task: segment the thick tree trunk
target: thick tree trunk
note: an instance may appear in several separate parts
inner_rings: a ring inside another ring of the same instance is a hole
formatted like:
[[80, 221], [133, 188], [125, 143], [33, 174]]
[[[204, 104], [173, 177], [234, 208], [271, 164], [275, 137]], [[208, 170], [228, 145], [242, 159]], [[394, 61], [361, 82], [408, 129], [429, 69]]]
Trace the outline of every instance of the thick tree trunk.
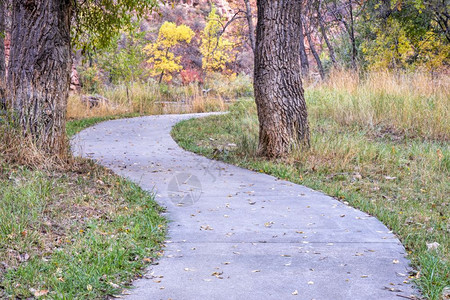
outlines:
[[304, 35], [302, 21], [300, 17], [299, 21], [301, 22], [300, 26], [301, 28], [299, 32], [300, 38], [300, 57], [302, 73], [302, 76], [306, 78], [309, 74], [309, 64], [307, 55], [306, 51], [305, 42], [305, 37]]
[[309, 145], [309, 127], [307, 117], [307, 111], [301, 79], [300, 50], [300, 36], [301, 24], [300, 20], [301, 0], [258, 0], [258, 17], [255, 56], [254, 87], [260, 125], [259, 144], [259, 155], [271, 158], [282, 157], [288, 154], [293, 148], [304, 144]]
[[13, 3], [13, 14], [10, 63], [8, 69], [8, 103], [14, 109], [15, 118], [22, 129], [24, 136], [30, 137], [36, 146], [48, 154], [63, 158], [67, 155], [67, 145], [65, 132], [66, 110], [70, 81], [71, 61], [70, 30], [72, 7], [72, 0], [18, 0]]
[[249, 40], [253, 53], [255, 50], [255, 30], [253, 22], [253, 16], [251, 8], [250, 0], [244, 0], [246, 7], [246, 16], [248, 24], [249, 34]]
[[6, 36], [5, 23], [6, 13], [5, 8], [6, 10], [5, 0], [0, 0], [0, 111], [6, 109], [6, 76], [5, 53], [5, 48], [4, 37]]
[[308, 27], [305, 25], [307, 24], [305, 20], [304, 22], [304, 27], [310, 49], [316, 62], [321, 79], [323, 80], [325, 76], [323, 66], [321, 62], [320, 58], [315, 48], [315, 46], [312, 40], [311, 34]]

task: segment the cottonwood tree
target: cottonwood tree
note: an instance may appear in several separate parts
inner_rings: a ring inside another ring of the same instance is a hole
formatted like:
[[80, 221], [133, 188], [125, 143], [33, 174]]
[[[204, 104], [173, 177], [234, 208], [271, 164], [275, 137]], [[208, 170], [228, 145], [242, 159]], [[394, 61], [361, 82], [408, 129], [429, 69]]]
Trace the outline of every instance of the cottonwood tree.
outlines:
[[140, 32], [138, 26], [140, 24], [134, 24], [132, 32], [125, 32], [117, 36], [116, 38], [105, 51], [98, 52], [95, 57], [101, 69], [107, 73], [110, 81], [115, 84], [124, 84], [126, 89], [126, 93], [128, 104], [132, 105], [130, 96], [131, 92], [131, 86], [138, 80], [147, 75], [146, 69], [142, 66], [146, 59], [146, 55], [143, 49], [145, 41], [145, 32]]
[[[334, 16], [336, 20], [340, 22], [343, 26], [349, 37], [351, 46], [351, 60], [352, 68], [356, 70], [358, 66], [357, 65], [358, 51], [356, 43], [355, 26], [355, 13], [354, 9], [353, 0], [343, 0], [342, 3], [337, 0], [332, 0], [333, 7], [334, 8], [330, 10]], [[338, 7], [338, 3], [340, 4]]]
[[322, 63], [320, 59], [320, 57], [317, 51], [313, 40], [312, 35], [311, 16], [309, 19], [309, 23], [307, 19], [302, 17], [302, 24], [303, 24], [308, 43], [311, 52], [316, 62], [319, 73], [322, 80], [324, 79], [325, 75]]
[[5, 21], [6, 13], [5, 8], [6, 4], [4, 0], [0, 0], [0, 110], [4, 109], [6, 98], [5, 100], [6, 94], [5, 95], [6, 87], [6, 75], [5, 54], [5, 49], [4, 38], [6, 34], [5, 25]]
[[332, 63], [335, 67], [337, 66], [337, 62], [335, 53], [334, 48], [328, 36], [327, 30], [325, 26], [325, 23], [324, 18], [322, 12], [323, 8], [322, 4], [322, 0], [317, 0], [316, 2], [315, 0], [315, 5], [317, 16], [317, 21], [319, 25], [320, 29], [320, 31], [323, 37], [329, 51], [329, 55]]
[[306, 105], [301, 79], [300, 52], [300, 45], [301, 15], [301, 0], [257, 0], [258, 16], [255, 53], [254, 83], [255, 97], [260, 125], [259, 144], [258, 152], [262, 156], [273, 158], [282, 157], [286, 155], [295, 147], [302, 145], [309, 145], [309, 128]]
[[70, 80], [72, 45], [72, 40], [85, 51], [106, 46], [114, 35], [122, 28], [131, 24], [133, 13], [139, 15], [156, 5], [156, 0], [85, 0], [81, 1], [73, 0], [15, 0], [12, 7], [11, 49], [7, 81], [8, 88], [7, 103], [13, 114], [13, 118], [19, 125], [24, 136], [31, 138], [36, 147], [48, 154], [64, 159], [68, 153], [65, 133], [66, 111]]
[[245, 6], [246, 8], [245, 13], [248, 25], [248, 32], [250, 45], [254, 53], [255, 49], [255, 37], [254, 30], [255, 32], [253, 21], [253, 17], [251, 5], [250, 0], [244, 0]]
[[189, 44], [196, 33], [187, 25], [180, 25], [178, 26], [174, 23], [165, 21], [160, 28], [158, 37], [155, 43], [147, 45], [143, 50], [151, 57], [146, 61], [153, 66], [152, 73], [153, 76], [159, 75], [159, 83], [161, 83], [164, 77], [166, 81], [170, 81], [172, 78], [172, 73], [181, 71], [183, 67], [180, 63], [181, 61], [181, 56], [176, 56], [171, 50], [183, 42]]
[[305, 37], [303, 30], [304, 26], [303, 25], [302, 18], [299, 19], [299, 20], [301, 24], [300, 25], [301, 28], [299, 32], [300, 42], [300, 46], [299, 44], [300, 50], [300, 57], [302, 73], [302, 76], [306, 78], [309, 74], [309, 63], [306, 51], [305, 42], [304, 43]]
[[227, 26], [233, 22], [229, 20], [223, 27], [224, 18], [218, 15], [215, 6], [211, 5], [211, 10], [208, 16], [206, 25], [201, 35], [201, 40], [200, 51], [202, 55], [202, 67], [206, 72], [221, 71], [226, 68], [226, 63], [230, 61], [234, 44], [223, 36]]

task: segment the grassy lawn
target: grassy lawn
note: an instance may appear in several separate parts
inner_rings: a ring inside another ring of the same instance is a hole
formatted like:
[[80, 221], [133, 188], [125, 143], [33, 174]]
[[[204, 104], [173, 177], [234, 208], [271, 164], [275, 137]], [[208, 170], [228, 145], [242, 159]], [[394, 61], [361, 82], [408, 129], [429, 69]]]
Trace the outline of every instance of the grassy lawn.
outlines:
[[[183, 148], [203, 155], [298, 183], [323, 192], [375, 216], [395, 232], [403, 242], [418, 273], [410, 275], [427, 299], [440, 299], [443, 289], [450, 284], [449, 244], [450, 236], [448, 196], [450, 192], [449, 106], [448, 92], [441, 94], [435, 91], [412, 90], [401, 84], [390, 89], [384, 85], [380, 88], [372, 88], [373, 82], [369, 80], [366, 84], [359, 83], [351, 89], [347, 86], [323, 86], [307, 89], [306, 93], [310, 116], [311, 132], [311, 148], [307, 150], [297, 150], [288, 158], [277, 161], [268, 161], [257, 157], [258, 126], [256, 107], [251, 99], [239, 101], [231, 109], [229, 114], [185, 121], [178, 124], [172, 131], [172, 135]], [[429, 249], [432, 243], [439, 243], [438, 249]]]
[[124, 118], [129, 118], [141, 116], [139, 114], [135, 113], [127, 113], [125, 114], [102, 116], [94, 117], [77, 119], [71, 120], [66, 124], [66, 128], [67, 136], [70, 138], [74, 136], [77, 133], [84, 129], [92, 126], [100, 122], [117, 119]]
[[[129, 284], [131, 280], [141, 275], [143, 268], [159, 256], [165, 236], [166, 220], [159, 214], [164, 210], [156, 204], [153, 196], [142, 190], [136, 185], [113, 174], [108, 170], [85, 160], [77, 159], [67, 170], [58, 170], [27, 168], [8, 162], [1, 154], [0, 162], [0, 298], [26, 298], [30, 297], [58, 299], [103, 299], [108, 295], [119, 295]], [[67, 129], [70, 136], [84, 128], [112, 117], [106, 117], [69, 122]]]

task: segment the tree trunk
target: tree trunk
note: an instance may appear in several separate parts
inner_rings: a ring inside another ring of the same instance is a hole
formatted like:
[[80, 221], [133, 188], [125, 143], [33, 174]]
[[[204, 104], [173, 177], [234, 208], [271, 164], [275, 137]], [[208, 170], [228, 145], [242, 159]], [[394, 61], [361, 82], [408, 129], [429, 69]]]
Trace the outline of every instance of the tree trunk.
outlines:
[[6, 13], [5, 9], [6, 9], [5, 5], [4, 0], [0, 0], [0, 111], [6, 109], [6, 76], [5, 53], [5, 48], [4, 37], [6, 36], [5, 23]]
[[300, 40], [300, 57], [302, 73], [302, 76], [306, 78], [309, 74], [309, 64], [307, 55], [306, 51], [305, 42], [305, 37], [304, 35], [302, 21], [300, 17], [299, 21], [302, 23], [300, 25], [301, 29], [299, 30]]
[[355, 71], [357, 68], [357, 54], [356, 41], [354, 31], [354, 24], [353, 11], [352, 0], [348, 0], [349, 6], [350, 25], [349, 32], [352, 48], [352, 67]]
[[248, 24], [249, 34], [249, 39], [252, 50], [255, 52], [255, 37], [254, 33], [255, 31], [253, 21], [253, 17], [251, 7], [250, 0], [244, 0], [246, 7], [246, 16]]
[[258, 10], [258, 17], [255, 54], [254, 85], [255, 97], [260, 125], [259, 142], [259, 155], [271, 158], [284, 157], [294, 148], [302, 144], [309, 146], [309, 129], [306, 105], [301, 79], [300, 50], [300, 36], [301, 24], [300, 20], [301, 0], [258, 0], [257, 4]]
[[353, 13], [352, 0], [348, 0], [349, 8], [349, 12], [350, 24], [347, 23], [344, 18], [338, 11], [338, 9], [336, 1], [333, 1], [334, 11], [333, 13], [336, 19], [337, 20], [342, 23], [349, 36], [350, 42], [351, 42], [352, 50], [351, 59], [352, 67], [355, 71], [357, 68], [357, 64], [356, 62], [357, 58], [357, 54], [356, 41], [354, 33], [354, 24]]
[[320, 0], [319, 1], [317, 9], [317, 16], [321, 32], [326, 44], [329, 51], [330, 58], [333, 66], [336, 66], [336, 62], [337, 64], [334, 48], [328, 38], [328, 36], [326, 32], [326, 29], [323, 20], [323, 18], [321, 13], [322, 1]]
[[325, 76], [323, 67], [319, 56], [316, 50], [309, 30], [306, 26], [307, 22], [305, 21], [304, 20], [305, 31], [310, 49], [312, 53], [314, 58], [315, 58], [319, 73], [322, 80], [323, 80]]
[[15, 119], [22, 129], [24, 136], [30, 137], [36, 146], [48, 154], [64, 159], [68, 153], [65, 130], [67, 101], [70, 82], [71, 61], [70, 28], [72, 8], [72, 0], [32, 0], [22, 1], [18, 0], [13, 3], [13, 14], [10, 61], [8, 68], [8, 105], [13, 108]]

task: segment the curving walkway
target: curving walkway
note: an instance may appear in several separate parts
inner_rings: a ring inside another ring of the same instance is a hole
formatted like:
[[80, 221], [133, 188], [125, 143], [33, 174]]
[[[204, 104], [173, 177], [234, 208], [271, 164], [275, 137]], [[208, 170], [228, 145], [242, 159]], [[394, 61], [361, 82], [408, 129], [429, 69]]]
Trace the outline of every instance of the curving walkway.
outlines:
[[167, 207], [167, 216], [171, 221], [164, 256], [158, 264], [150, 266], [146, 279], [136, 281], [128, 299], [330, 299], [402, 299], [416, 292], [410, 284], [405, 284], [408, 262], [404, 249], [397, 238], [378, 220], [319, 192], [262, 174], [207, 159], [181, 149], [170, 137], [171, 127], [180, 120], [200, 116], [199, 114], [153, 116], [104, 122], [81, 132], [72, 142], [75, 154], [96, 159], [99, 163], [132, 180], [148, 191], [155, 190], [157, 202]]

